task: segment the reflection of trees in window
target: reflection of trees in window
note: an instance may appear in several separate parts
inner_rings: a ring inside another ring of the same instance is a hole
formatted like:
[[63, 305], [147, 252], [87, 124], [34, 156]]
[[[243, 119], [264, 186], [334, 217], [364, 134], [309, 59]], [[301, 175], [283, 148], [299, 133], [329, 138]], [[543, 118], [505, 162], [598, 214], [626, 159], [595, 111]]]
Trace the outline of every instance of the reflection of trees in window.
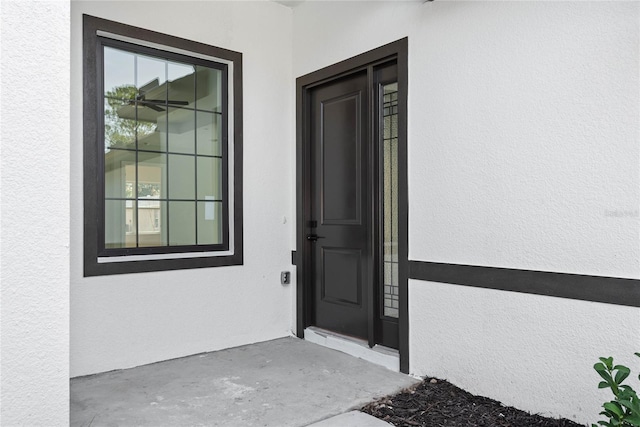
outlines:
[[136, 138], [140, 139], [156, 131], [156, 124], [127, 119], [123, 119], [119, 116], [118, 111], [122, 107], [130, 104], [138, 96], [138, 91], [134, 85], [122, 85], [106, 92], [105, 119], [105, 150], [112, 148], [128, 148], [135, 149]]
[[[160, 198], [161, 183], [155, 182], [149, 183], [141, 182], [138, 187], [138, 197]], [[135, 198], [134, 189], [134, 182], [128, 181], [125, 185], [125, 198], [130, 199]]]
[[138, 188], [138, 197], [159, 197], [160, 193], [160, 183], [144, 183], [140, 182]]

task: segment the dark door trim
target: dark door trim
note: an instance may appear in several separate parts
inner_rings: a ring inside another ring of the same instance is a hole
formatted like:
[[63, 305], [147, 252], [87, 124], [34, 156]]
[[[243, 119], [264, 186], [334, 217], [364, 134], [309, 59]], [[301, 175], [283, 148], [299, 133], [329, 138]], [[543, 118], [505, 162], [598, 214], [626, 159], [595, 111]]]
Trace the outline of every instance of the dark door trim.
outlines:
[[318, 85], [393, 59], [397, 60], [398, 70], [398, 112], [399, 116], [398, 165], [398, 214], [399, 296], [399, 340], [400, 370], [405, 373], [409, 373], [409, 332], [408, 309], [408, 218], [407, 163], [407, 117], [408, 73], [408, 39], [404, 38], [399, 40], [300, 77], [296, 81], [296, 214], [297, 218], [295, 263], [297, 267], [296, 326], [297, 337], [303, 338], [305, 327], [310, 325], [311, 302], [310, 281], [310, 245], [306, 237], [311, 205], [310, 188], [310, 174], [309, 125], [304, 113], [308, 108], [310, 89]]

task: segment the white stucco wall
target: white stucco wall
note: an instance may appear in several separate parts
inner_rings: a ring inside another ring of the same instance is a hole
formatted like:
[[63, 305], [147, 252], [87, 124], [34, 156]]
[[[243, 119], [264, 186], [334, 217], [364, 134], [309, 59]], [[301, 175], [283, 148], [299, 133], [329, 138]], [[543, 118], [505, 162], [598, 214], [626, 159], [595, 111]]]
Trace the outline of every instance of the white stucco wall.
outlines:
[[[479, 2], [437, 1], [432, 3], [386, 2], [306, 2], [294, 10], [294, 78], [408, 35], [409, 39], [409, 259], [415, 260], [631, 278], [640, 279], [639, 78], [640, 3], [632, 2]], [[409, 286], [410, 362], [412, 373], [446, 378], [468, 390], [531, 411], [570, 418], [582, 422], [595, 421], [606, 393], [597, 389], [598, 377], [591, 369], [598, 356], [611, 355], [640, 369], [640, 363], [632, 355], [640, 346], [640, 309], [635, 308], [410, 280]]]
[[560, 416], [584, 423], [598, 421], [601, 404], [611, 398], [610, 391], [596, 389], [600, 378], [592, 368], [601, 356], [614, 356], [616, 362], [631, 367], [636, 374], [628, 381], [637, 391], [640, 387], [637, 377], [640, 368], [640, 362], [633, 354], [640, 346], [640, 310], [636, 308], [550, 297], [410, 280], [409, 287], [410, 323], [410, 360], [412, 372], [446, 379], [472, 393], [494, 398], [509, 406], [549, 416]]
[[[635, 2], [480, 2], [424, 6], [420, 29], [413, 44], [412, 73], [412, 143], [410, 147], [412, 178], [410, 216], [416, 220], [411, 225], [410, 258], [423, 260], [633, 278], [640, 278], [640, 200], [638, 119], [639, 115], [639, 4]], [[415, 180], [428, 185], [414, 185]]]
[[[291, 150], [291, 118], [293, 114], [293, 79], [291, 70], [292, 10], [272, 2], [144, 2], [72, 2], [72, 79], [72, 158], [71, 217], [72, 221], [71, 282], [71, 375], [76, 376], [133, 366], [208, 351], [272, 339], [290, 334], [293, 285], [281, 286], [279, 280], [280, 270], [291, 270], [290, 225], [282, 220], [292, 212], [291, 171], [294, 166]], [[89, 14], [237, 51], [243, 52], [244, 130], [244, 266], [82, 278], [82, 272], [82, 53], [81, 13]]]
[[1, 85], [0, 108], [1, 112], [0, 129], [1, 150], [0, 163], [0, 334], [1, 338], [0, 365], [1, 384], [0, 389], [0, 426], [60, 426], [68, 424], [69, 406], [69, 109], [69, 6], [63, 2], [3, 2], [0, 14], [0, 77]]

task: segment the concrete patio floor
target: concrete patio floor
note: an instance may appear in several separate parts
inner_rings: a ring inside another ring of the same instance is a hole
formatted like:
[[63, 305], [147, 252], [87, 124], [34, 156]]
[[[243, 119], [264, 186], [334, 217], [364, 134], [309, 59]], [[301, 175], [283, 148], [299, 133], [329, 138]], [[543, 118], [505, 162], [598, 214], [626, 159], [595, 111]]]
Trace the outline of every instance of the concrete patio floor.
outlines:
[[[379, 397], [395, 392], [419, 382], [413, 378], [337, 351], [295, 338], [284, 338], [236, 348], [181, 358], [139, 367], [71, 379], [71, 426], [305, 426], [325, 419], [324, 425], [341, 425], [326, 420], [334, 416], [345, 413]], [[380, 420], [372, 419], [370, 424], [358, 414], [346, 414], [335, 420], [354, 420], [354, 425], [380, 425]]]

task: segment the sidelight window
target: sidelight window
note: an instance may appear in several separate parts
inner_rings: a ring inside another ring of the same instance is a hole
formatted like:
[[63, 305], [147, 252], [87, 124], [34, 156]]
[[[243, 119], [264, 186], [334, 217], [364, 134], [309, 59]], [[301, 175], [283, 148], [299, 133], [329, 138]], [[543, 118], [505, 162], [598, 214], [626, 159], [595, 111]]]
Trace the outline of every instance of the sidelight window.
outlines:
[[383, 99], [382, 112], [383, 178], [383, 243], [384, 247], [383, 254], [384, 301], [383, 316], [397, 318], [399, 313], [399, 268], [398, 245], [398, 83], [392, 83], [382, 86], [382, 93]]

